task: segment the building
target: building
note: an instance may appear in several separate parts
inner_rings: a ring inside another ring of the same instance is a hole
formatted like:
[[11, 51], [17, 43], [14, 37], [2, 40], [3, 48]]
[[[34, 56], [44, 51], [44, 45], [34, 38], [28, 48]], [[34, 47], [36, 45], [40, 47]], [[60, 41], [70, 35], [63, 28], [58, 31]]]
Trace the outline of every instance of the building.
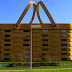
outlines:
[[[49, 54], [52, 58], [52, 60], [57, 60], [55, 61], [62, 60], [72, 60], [72, 38], [71, 40], [72, 34], [72, 27], [71, 29], [72, 25], [70, 24], [57, 24], [58, 29], [55, 30], [53, 29], [51, 24], [41, 24], [43, 25], [37, 24], [32, 24], [32, 49], [33, 57], [33, 61], [42, 61], [45, 54]], [[26, 62], [30, 60], [30, 30], [31, 32], [30, 24], [22, 24], [20, 25], [20, 29], [17, 30], [13, 29], [15, 25], [16, 24], [0, 24], [0, 60], [3, 61], [26, 61]]]
[[[51, 56], [52, 60], [56, 61], [67, 60], [72, 60], [72, 24], [55, 24], [55, 23], [48, 13], [49, 16], [48, 16], [51, 22], [51, 24], [42, 24], [40, 21], [40, 24], [20, 24], [21, 22], [23, 18], [24, 16], [21, 16], [18, 21], [17, 24], [0, 24], [0, 61], [10, 61], [14, 62], [12, 61], [17, 62], [15, 61], [24, 62], [29, 62], [30, 60], [30, 47], [31, 43], [30, 45], [31, 41], [30, 43], [31, 39], [31, 28], [32, 30], [32, 58], [33, 56], [32, 61], [35, 62], [41, 62], [43, 61], [45, 56], [47, 55]], [[15, 29], [15, 26], [19, 28], [17, 29]], [[53, 28], [53, 26], [55, 27], [57, 28]]]

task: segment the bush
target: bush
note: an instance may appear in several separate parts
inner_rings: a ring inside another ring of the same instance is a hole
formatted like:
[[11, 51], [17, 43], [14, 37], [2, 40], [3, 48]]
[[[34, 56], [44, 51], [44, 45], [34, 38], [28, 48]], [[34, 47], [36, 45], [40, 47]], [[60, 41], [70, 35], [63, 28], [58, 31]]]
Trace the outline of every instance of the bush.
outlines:
[[[41, 63], [43, 62], [39, 63], [34, 63], [36, 62], [32, 63], [33, 68], [34, 67], [47, 66], [60, 66], [60, 63], [58, 62], [53, 62], [49, 63], [47, 62], [43, 63], [45, 62]], [[30, 63], [12, 63], [6, 66], [4, 67], [14, 67], [19, 66], [30, 67]]]
[[10, 63], [8, 67], [15, 67], [17, 65], [15, 63], [11, 63], [11, 65]]
[[60, 63], [54, 62], [52, 63], [33, 63], [32, 66], [34, 67], [45, 66], [60, 66]]

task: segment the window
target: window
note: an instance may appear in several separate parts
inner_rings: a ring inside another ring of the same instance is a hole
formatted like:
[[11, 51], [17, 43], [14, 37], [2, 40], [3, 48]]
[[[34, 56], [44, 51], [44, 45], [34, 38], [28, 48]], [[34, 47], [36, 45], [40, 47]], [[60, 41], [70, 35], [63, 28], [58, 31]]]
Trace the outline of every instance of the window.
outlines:
[[5, 39], [5, 41], [10, 41], [10, 39]]
[[24, 39], [24, 41], [29, 41], [29, 39]]
[[4, 60], [6, 60], [7, 61], [11, 59], [9, 58], [4, 58]]
[[5, 44], [5, 46], [10, 46], [10, 44]]
[[42, 30], [42, 32], [48, 32], [48, 30]]
[[24, 33], [24, 37], [29, 37], [29, 35], [25, 34]]
[[67, 39], [61, 39], [61, 41], [67, 41]]
[[67, 58], [63, 58], [60, 60], [67, 60]]
[[61, 30], [61, 32], [67, 32], [67, 30]]
[[29, 32], [29, 30], [24, 30], [24, 32]]
[[60, 50], [64, 51], [67, 51], [67, 48], [63, 48]]
[[49, 51], [47, 50], [49, 49], [46, 48], [42, 49], [42, 51]]
[[24, 44], [24, 46], [29, 46], [29, 44]]
[[48, 35], [41, 35], [44, 37], [48, 37]]
[[61, 34], [62, 37], [67, 37], [67, 34]]
[[8, 53], [3, 54], [7, 56], [11, 54]]
[[10, 32], [10, 30], [5, 30], [5, 32]]
[[67, 46], [67, 44], [61, 44], [61, 46]]
[[10, 51], [10, 49], [3, 49], [6, 51]]
[[48, 55], [48, 53], [42, 53], [43, 56]]
[[5, 37], [10, 37], [10, 35], [5, 35]]
[[43, 44], [43, 46], [48, 46], [48, 44]]
[[45, 58], [42, 58], [43, 61], [45, 61]]
[[1, 50], [0, 52], [1, 54]]
[[67, 55], [67, 53], [61, 53], [61, 55]]
[[48, 41], [48, 39], [41, 39], [44, 41]]

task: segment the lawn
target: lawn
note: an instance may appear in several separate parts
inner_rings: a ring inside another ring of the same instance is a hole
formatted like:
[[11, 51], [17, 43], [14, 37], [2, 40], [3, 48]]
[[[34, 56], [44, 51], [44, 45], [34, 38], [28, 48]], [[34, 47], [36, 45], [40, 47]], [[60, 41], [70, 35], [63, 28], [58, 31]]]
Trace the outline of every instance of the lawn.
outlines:
[[63, 70], [51, 71], [53, 70], [49, 71], [45, 70], [46, 71], [8, 71], [11, 72], [72, 72], [72, 70]]

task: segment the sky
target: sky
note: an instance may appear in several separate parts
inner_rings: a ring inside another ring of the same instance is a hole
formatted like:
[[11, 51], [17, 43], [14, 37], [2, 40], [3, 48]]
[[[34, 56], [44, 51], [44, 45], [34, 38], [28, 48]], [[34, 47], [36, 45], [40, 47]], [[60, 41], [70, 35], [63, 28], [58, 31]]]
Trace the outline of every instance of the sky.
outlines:
[[[27, 5], [31, 0], [5, 0], [0, 0], [0, 24], [4, 24], [7, 23], [5, 24], [9, 23], [7, 24], [12, 23], [10, 24], [14, 23], [15, 24], [19, 18], [21, 14]], [[53, 18], [56, 24], [57, 23], [70, 23], [71, 25], [72, 21], [72, 0], [41, 0], [42, 1], [45, 5]], [[33, 13], [33, 5], [32, 5], [25, 16], [21, 23], [29, 23]], [[45, 23], [50, 23], [49, 19], [48, 18], [43, 10], [41, 6], [39, 6], [40, 16], [44, 24]], [[35, 23], [39, 23], [37, 16], [36, 14], [34, 21], [32, 22]], [[36, 0], [32, 0], [33, 1], [36, 3], [40, 1], [40, 0]]]

